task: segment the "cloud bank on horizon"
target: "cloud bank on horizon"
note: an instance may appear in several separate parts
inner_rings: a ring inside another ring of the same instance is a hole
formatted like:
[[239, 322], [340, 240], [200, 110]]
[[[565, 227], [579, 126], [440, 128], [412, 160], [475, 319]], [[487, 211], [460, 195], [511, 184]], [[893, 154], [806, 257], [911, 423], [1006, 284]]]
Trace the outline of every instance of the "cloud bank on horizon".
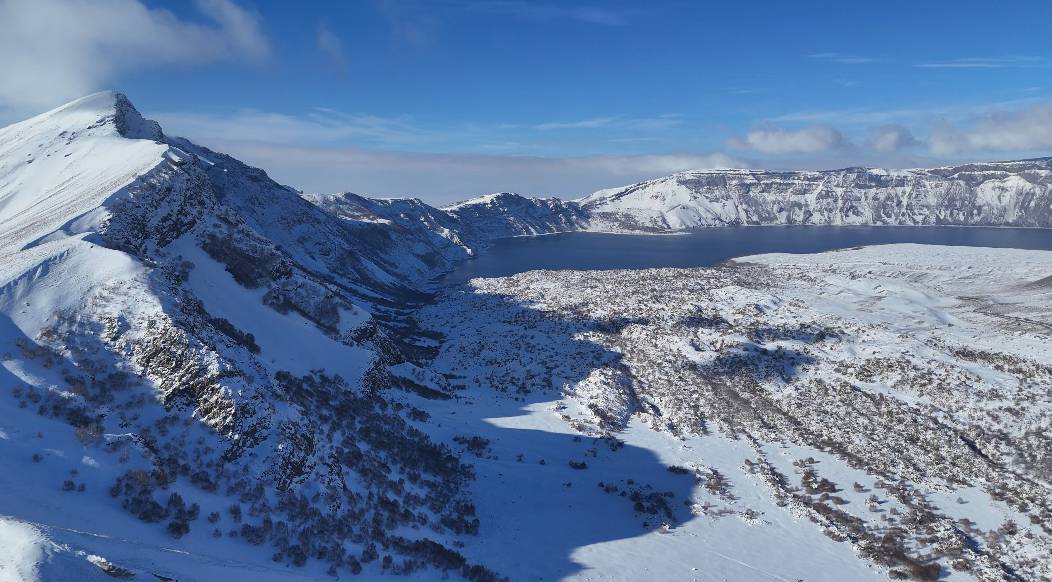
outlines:
[[[817, 47], [780, 33], [777, 24], [791, 28], [797, 13], [760, 15], [756, 25], [770, 37], [769, 46], [745, 46], [717, 23], [734, 13], [711, 14], [675, 3], [641, 4], [625, 0], [593, 4], [480, 0], [416, 0], [259, 7], [235, 0], [196, 0], [191, 3], [136, 0], [0, 0], [0, 117], [5, 124], [99, 89], [119, 88], [167, 130], [255, 163], [283, 182], [308, 191], [350, 190], [375, 195], [412, 195], [442, 203], [497, 189], [574, 197], [602, 188], [690, 169], [733, 167], [811, 169], [858, 165], [906, 167], [974, 159], [1041, 156], [1052, 152], [1052, 60], [1028, 47], [1025, 34], [989, 39], [987, 48], [966, 33], [983, 22], [980, 10], [953, 23], [962, 38], [942, 37], [938, 48], [923, 39], [898, 39], [907, 47], [900, 55], [868, 53], [866, 34], [887, 35], [877, 28], [838, 35], [838, 17], [802, 7], [798, 11], [831, 34]], [[946, 55], [946, 48], [1003, 50], [994, 56]], [[662, 33], [660, 47], [636, 42], [652, 29]], [[713, 44], [699, 51], [696, 29], [708, 29]], [[1047, 6], [1024, 3], [1034, 21]]]

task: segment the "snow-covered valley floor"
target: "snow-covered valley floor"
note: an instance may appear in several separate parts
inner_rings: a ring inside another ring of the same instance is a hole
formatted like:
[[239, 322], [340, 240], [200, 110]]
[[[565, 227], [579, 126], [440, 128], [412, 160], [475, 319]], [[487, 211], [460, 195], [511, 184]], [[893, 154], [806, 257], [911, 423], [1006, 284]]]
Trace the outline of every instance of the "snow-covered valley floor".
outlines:
[[1052, 575], [1052, 510], [1049, 420], [1052, 413], [1052, 286], [1052, 252], [911, 245], [890, 245], [811, 255], [767, 255], [745, 258], [713, 269], [620, 271], [537, 271], [499, 279], [479, 279], [449, 290], [418, 315], [421, 326], [445, 334], [433, 366], [457, 398], [416, 403], [432, 415], [419, 428], [465, 451], [477, 469], [473, 495], [483, 527], [463, 553], [514, 579], [635, 580], [856, 580], [907, 577], [917, 579], [1046, 579]]
[[[392, 374], [427, 390], [393, 391], [387, 397], [436, 443], [449, 444], [475, 472], [465, 491], [481, 524], [477, 533], [447, 540], [466, 558], [512, 580], [842, 580], [919, 579], [1044, 580], [1052, 577], [1052, 443], [1048, 432], [1052, 407], [1052, 252], [911, 245], [888, 245], [810, 255], [761, 255], [710, 268], [625, 271], [535, 271], [448, 288], [416, 314], [417, 342], [433, 356], [425, 362], [392, 366]], [[0, 399], [0, 458], [9, 461], [0, 479], [0, 580], [167, 575], [182, 580], [328, 578], [320, 560], [299, 568], [271, 560], [272, 550], [198, 528], [178, 540], [122, 511], [106, 493], [124, 463], [55, 420], [41, 418], [18, 397]], [[37, 373], [40, 386], [60, 383], [57, 372], [8, 352], [0, 376], [14, 385]], [[224, 514], [228, 498], [181, 489], [209, 511]], [[443, 579], [454, 574], [419, 568], [408, 577], [419, 580]], [[383, 571], [374, 561], [360, 575], [371, 579]]]

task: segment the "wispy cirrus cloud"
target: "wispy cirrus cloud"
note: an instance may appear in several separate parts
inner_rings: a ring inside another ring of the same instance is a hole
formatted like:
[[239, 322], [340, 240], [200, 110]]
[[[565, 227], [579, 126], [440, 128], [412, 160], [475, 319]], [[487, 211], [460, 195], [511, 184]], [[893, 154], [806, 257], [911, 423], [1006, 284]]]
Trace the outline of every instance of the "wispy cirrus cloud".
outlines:
[[624, 26], [629, 22], [625, 12], [612, 9], [600, 3], [589, 5], [584, 5], [577, 3], [550, 3], [521, 0], [470, 0], [460, 3], [463, 7], [475, 10], [506, 14], [520, 18], [543, 20], [555, 20], [560, 19], [571, 20], [589, 24], [607, 26]]
[[765, 93], [769, 91], [768, 89], [759, 88], [743, 87], [738, 87], [734, 88], [727, 89], [727, 92], [734, 95], [753, 95]]
[[430, 10], [418, 0], [372, 0], [372, 4], [388, 23], [392, 35], [399, 41], [418, 47], [428, 47], [434, 42], [440, 28], [441, 21], [437, 14]]
[[619, 119], [616, 117], [595, 117], [593, 118], [583, 119], [574, 121], [556, 122], [546, 122], [535, 125], [534, 128], [542, 131], [568, 129], [594, 129], [608, 127]]
[[794, 124], [798, 123], [835, 125], [840, 126], [870, 126], [896, 124], [925, 123], [935, 120], [941, 120], [953, 122], [962, 121], [994, 111], [1011, 111], [1040, 102], [1042, 98], [1034, 96], [994, 102], [976, 103], [946, 103], [902, 108], [848, 109], [835, 109], [791, 112], [771, 117], [765, 121], [780, 124]]
[[667, 114], [656, 117], [644, 118], [620, 116], [612, 116], [596, 117], [570, 121], [560, 121], [546, 122], [534, 125], [534, 129], [542, 131], [580, 129], [610, 129], [633, 130], [655, 130], [673, 127], [681, 125], [683, 121], [679, 115], [673, 114]]
[[245, 109], [223, 114], [206, 114], [190, 112], [163, 112], [153, 115], [170, 133], [204, 141], [234, 139], [238, 141], [316, 147], [352, 147], [441, 151], [504, 152], [523, 155], [541, 151], [566, 151], [566, 132], [593, 132], [580, 136], [585, 144], [626, 144], [657, 140], [664, 130], [679, 126], [684, 122], [677, 114], [651, 117], [606, 116], [570, 121], [526, 124], [475, 124], [439, 125], [422, 123], [409, 115], [385, 116], [345, 112], [323, 107], [317, 107], [305, 112], [296, 114]]
[[426, 4], [421, 0], [372, 0], [373, 6], [387, 21], [394, 37], [402, 42], [419, 47], [429, 47], [435, 42], [446, 22], [468, 13], [476, 13], [527, 21], [539, 21], [544, 22], [565, 21], [604, 27], [621, 27], [629, 24], [634, 12], [612, 8], [606, 4], [599, 2], [588, 4], [576, 2], [543, 2], [528, 0], [440, 0]]
[[353, 143], [360, 146], [385, 147], [421, 147], [449, 139], [455, 131], [465, 130], [424, 129], [408, 116], [387, 117], [365, 114], [351, 114], [320, 107], [301, 115], [296, 115], [247, 109], [224, 115], [217, 115], [186, 112], [164, 112], [153, 115], [168, 132], [204, 142], [229, 139], [250, 142], [317, 146]]
[[341, 72], [345, 72], [347, 63], [343, 47], [342, 41], [338, 35], [330, 29], [328, 23], [323, 20], [318, 24], [316, 36], [316, 44], [318, 49], [327, 59], [331, 65]]
[[1052, 68], [1052, 60], [1046, 57], [1021, 55], [1014, 55], [1010, 56], [988, 57], [969, 57], [921, 63], [916, 64], [915, 67], [922, 68], [945, 69], [988, 69], [1011, 68]]
[[852, 64], [854, 65], [875, 63], [881, 60], [877, 58], [836, 52], [824, 52], [822, 53], [814, 53], [807, 56], [813, 60], [841, 64]]
[[0, 104], [14, 109], [40, 110], [103, 88], [130, 71], [171, 66], [184, 66], [228, 60], [259, 62], [269, 58], [270, 47], [257, 14], [229, 0], [196, 0], [194, 4], [203, 21], [187, 21], [164, 9], [152, 8], [137, 0], [9, 0], [0, 2], [0, 60], [4, 71], [0, 78]]

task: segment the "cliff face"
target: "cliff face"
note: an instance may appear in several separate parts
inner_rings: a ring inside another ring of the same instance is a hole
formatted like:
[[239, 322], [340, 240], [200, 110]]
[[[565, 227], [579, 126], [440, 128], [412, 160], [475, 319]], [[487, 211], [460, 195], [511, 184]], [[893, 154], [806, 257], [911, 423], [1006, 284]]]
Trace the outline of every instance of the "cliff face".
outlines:
[[578, 201], [590, 217], [590, 229], [674, 230], [706, 226], [757, 224], [867, 225], [967, 225], [1052, 227], [1052, 157], [1032, 160], [988, 163], [919, 170], [889, 170], [854, 168], [816, 172], [774, 172], [739, 170], [682, 173], [625, 187], [599, 191]]

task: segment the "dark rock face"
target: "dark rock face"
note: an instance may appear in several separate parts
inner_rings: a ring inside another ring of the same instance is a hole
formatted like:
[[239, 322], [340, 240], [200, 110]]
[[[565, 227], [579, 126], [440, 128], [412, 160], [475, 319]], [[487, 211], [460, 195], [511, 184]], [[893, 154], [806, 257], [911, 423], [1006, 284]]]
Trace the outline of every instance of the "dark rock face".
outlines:
[[114, 122], [118, 131], [122, 136], [133, 139], [147, 139], [160, 142], [166, 139], [160, 126], [156, 121], [144, 119], [126, 96], [120, 93], [114, 93], [115, 109]]
[[453, 216], [418, 199], [372, 199], [348, 192], [334, 195], [304, 194], [305, 199], [341, 219], [348, 228], [353, 230], [357, 238], [367, 240], [390, 255], [392, 269], [421, 280], [429, 278], [440, 272], [451, 269], [455, 263], [472, 255], [476, 241], [466, 238], [462, 224]]
[[470, 233], [470, 238], [483, 241], [516, 236], [542, 234], [578, 230], [585, 228], [588, 223], [588, 215], [577, 203], [553, 198], [529, 198], [511, 193], [498, 193], [483, 201], [451, 207], [447, 211], [459, 220], [465, 232]]

